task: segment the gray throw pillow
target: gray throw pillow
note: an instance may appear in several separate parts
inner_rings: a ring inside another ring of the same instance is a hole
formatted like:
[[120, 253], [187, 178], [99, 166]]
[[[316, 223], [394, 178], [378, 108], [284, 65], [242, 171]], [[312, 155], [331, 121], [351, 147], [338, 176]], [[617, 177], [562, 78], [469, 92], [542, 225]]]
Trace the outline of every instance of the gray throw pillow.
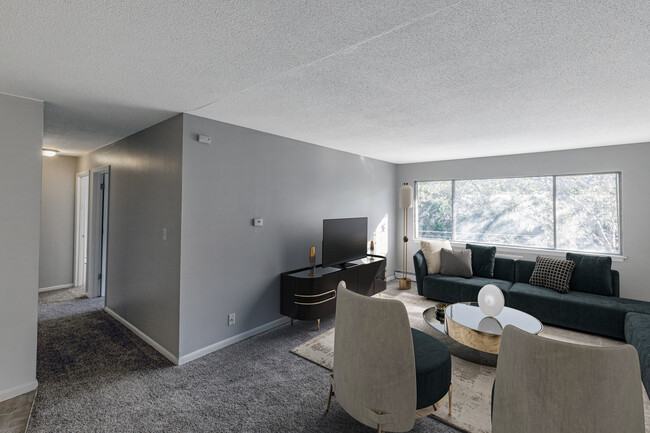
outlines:
[[536, 262], [534, 269], [529, 281], [529, 284], [543, 287], [553, 289], [561, 293], [568, 293], [572, 274], [575, 268], [575, 264], [573, 261], [553, 258], [548, 257], [538, 256]]
[[471, 250], [467, 249], [456, 251], [443, 248], [440, 252], [441, 266], [440, 274], [448, 276], [457, 276], [467, 278], [472, 277], [472, 254]]

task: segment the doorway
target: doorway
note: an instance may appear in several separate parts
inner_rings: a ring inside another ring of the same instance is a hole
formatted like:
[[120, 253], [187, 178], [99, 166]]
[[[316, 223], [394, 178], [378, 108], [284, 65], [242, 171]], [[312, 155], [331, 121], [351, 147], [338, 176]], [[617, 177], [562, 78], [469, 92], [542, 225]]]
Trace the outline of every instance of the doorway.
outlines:
[[89, 188], [89, 171], [76, 173], [75, 214], [75, 238], [74, 243], [75, 247], [74, 262], [74, 287], [85, 286], [87, 274], [88, 228], [88, 210]]
[[106, 295], [108, 237], [110, 174], [110, 166], [105, 166], [90, 170], [89, 179], [89, 201], [87, 263], [86, 294], [89, 298], [102, 297]]

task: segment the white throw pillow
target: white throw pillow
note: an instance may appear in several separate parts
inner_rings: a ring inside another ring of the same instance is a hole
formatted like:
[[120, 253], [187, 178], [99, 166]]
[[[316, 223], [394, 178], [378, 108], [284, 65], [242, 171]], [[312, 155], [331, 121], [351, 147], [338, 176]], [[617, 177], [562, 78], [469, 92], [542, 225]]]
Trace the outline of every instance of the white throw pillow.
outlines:
[[424, 255], [427, 265], [428, 274], [435, 274], [440, 273], [441, 266], [440, 251], [443, 247], [449, 250], [453, 250], [449, 240], [435, 239], [433, 240], [421, 241], [421, 249]]

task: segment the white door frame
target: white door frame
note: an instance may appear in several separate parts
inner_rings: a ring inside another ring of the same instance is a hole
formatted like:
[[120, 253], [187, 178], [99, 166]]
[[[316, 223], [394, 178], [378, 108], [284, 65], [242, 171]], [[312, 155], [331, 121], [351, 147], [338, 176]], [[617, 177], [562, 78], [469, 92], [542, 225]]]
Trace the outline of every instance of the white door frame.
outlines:
[[85, 260], [87, 253], [88, 222], [89, 184], [84, 198], [82, 195], [82, 182], [83, 178], [88, 178], [89, 183], [89, 171], [76, 173], [75, 194], [75, 227], [74, 231], [75, 235], [74, 244], [74, 286], [77, 287], [85, 284], [86, 268]]
[[[89, 298], [105, 296], [107, 275], [108, 211], [109, 207], [110, 175], [110, 166], [103, 166], [90, 170], [90, 179], [89, 189], [90, 193], [89, 204], [88, 243], [88, 270], [87, 274], [86, 293]], [[101, 185], [105, 174], [106, 176], [104, 183], [104, 199], [102, 204]]]

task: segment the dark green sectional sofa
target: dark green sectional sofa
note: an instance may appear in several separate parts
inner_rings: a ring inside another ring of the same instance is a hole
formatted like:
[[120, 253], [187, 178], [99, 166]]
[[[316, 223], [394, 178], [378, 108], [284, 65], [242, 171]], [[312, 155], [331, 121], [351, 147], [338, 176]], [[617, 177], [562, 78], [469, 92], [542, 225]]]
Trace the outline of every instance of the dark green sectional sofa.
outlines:
[[[470, 278], [446, 276], [438, 274], [427, 275], [427, 266], [423, 253], [419, 250], [414, 257], [414, 261], [418, 293], [431, 299], [449, 303], [472, 301], [477, 301], [479, 291], [485, 284], [493, 284], [499, 287], [504, 294], [506, 305], [528, 313], [547, 324], [593, 333], [624, 340], [635, 347], [639, 356], [642, 378], [646, 391], [650, 397], [650, 302], [620, 298], [619, 273], [611, 269], [611, 288], [608, 283], [606, 290], [590, 281], [591, 291], [595, 293], [573, 290], [563, 294], [551, 289], [536, 286], [528, 284], [536, 262], [501, 258], [495, 258], [494, 278], [483, 278], [474, 276]], [[590, 279], [589, 272], [583, 273], [578, 277]]]
[[447, 276], [437, 274], [427, 275], [427, 266], [423, 253], [419, 250], [414, 257], [418, 293], [428, 298], [448, 303], [476, 301], [479, 290], [486, 284], [493, 284], [499, 287], [504, 294], [506, 305], [528, 313], [539, 319], [543, 323], [621, 339], [625, 339], [625, 316], [629, 312], [650, 314], [650, 302], [619, 298], [619, 272], [611, 270], [611, 290], [606, 294], [596, 294], [603, 291], [596, 287], [592, 288], [595, 293], [572, 290], [568, 293], [564, 294], [551, 289], [530, 285], [529, 281], [535, 265], [533, 261], [495, 258], [494, 278], [483, 278], [474, 276], [470, 278]]

